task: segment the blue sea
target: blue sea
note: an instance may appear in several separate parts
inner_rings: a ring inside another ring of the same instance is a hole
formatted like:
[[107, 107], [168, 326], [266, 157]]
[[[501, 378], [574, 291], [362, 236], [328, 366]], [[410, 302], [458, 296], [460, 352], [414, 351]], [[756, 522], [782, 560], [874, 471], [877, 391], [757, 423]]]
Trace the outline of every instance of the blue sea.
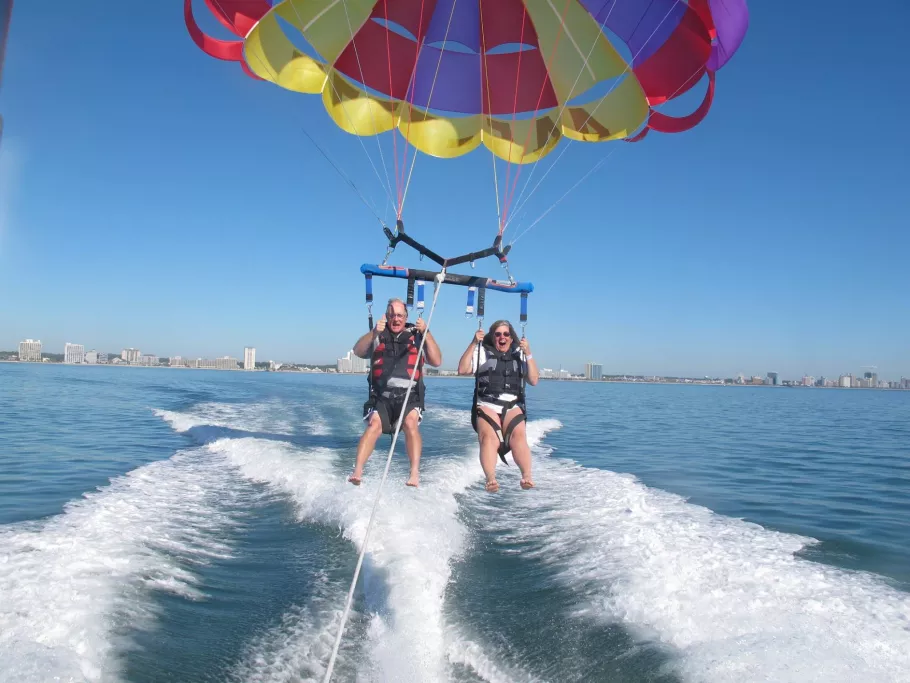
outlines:
[[[499, 465], [500, 494], [486, 494], [468, 411], [472, 388], [469, 380], [429, 379], [421, 488], [407, 488], [404, 443], [400, 443], [381, 500], [333, 680], [346, 681], [824, 682], [910, 682], [910, 392], [554, 382], [529, 388], [529, 427], [537, 489], [522, 492], [516, 467]], [[360, 431], [365, 377], [0, 363], [0, 681], [263, 682], [320, 681], [325, 671], [389, 446], [383, 436], [358, 489], [347, 483]]]

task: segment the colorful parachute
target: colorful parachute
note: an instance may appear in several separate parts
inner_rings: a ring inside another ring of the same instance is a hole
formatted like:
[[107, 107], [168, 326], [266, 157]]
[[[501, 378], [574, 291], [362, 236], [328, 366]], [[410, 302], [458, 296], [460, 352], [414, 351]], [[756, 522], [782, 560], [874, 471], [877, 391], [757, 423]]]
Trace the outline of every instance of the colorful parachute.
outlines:
[[[510, 163], [534, 163], [553, 149], [562, 137], [578, 141], [639, 140], [650, 130], [671, 133], [691, 129], [706, 116], [715, 94], [714, 75], [741, 46], [748, 24], [746, 0], [282, 0], [274, 5], [268, 0], [205, 0], [210, 10], [241, 40], [223, 41], [204, 35], [194, 20], [190, 0], [185, 0], [185, 21], [196, 43], [211, 56], [239, 62], [249, 74], [293, 91], [320, 95], [331, 118], [343, 129], [356, 135], [372, 135], [396, 128], [417, 149], [437, 157], [457, 157], [483, 145]], [[702, 104], [688, 116], [671, 117], [652, 108], [687, 92], [707, 74], [708, 88]], [[313, 56], [296, 46], [305, 42]], [[631, 64], [619, 53], [631, 54]]]

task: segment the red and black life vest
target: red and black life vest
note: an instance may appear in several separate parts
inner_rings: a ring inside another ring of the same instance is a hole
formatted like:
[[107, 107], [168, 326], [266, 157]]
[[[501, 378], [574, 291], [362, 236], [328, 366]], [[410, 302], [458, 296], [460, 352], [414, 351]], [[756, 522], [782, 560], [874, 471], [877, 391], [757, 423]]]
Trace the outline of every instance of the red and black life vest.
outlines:
[[[387, 398], [391, 396], [404, 395], [416, 364], [419, 350], [420, 338], [413, 328], [406, 328], [396, 335], [387, 328], [380, 333], [372, 355], [371, 380], [370, 387], [372, 396], [382, 396]], [[416, 393], [418, 397], [423, 396], [423, 362], [421, 362], [414, 377], [415, 385], [411, 395]]]

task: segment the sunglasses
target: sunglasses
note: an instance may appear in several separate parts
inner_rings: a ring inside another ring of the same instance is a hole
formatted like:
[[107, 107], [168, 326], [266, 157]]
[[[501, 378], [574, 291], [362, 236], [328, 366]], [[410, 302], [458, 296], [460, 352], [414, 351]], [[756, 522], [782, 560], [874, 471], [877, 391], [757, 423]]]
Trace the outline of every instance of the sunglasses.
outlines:
[[493, 337], [500, 338], [511, 338], [511, 333], [509, 332], [495, 332]]

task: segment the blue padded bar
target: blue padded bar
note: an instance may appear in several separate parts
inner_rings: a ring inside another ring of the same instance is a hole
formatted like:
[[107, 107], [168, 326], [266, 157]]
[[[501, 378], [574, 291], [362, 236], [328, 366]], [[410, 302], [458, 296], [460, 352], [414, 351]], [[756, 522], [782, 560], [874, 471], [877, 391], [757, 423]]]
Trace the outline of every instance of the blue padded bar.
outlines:
[[[515, 282], [501, 281], [480, 277], [449, 273], [445, 274], [444, 283], [470, 287], [484, 287], [491, 290], [507, 293], [514, 293], [527, 294], [533, 292], [534, 288], [531, 282]], [[393, 266], [386, 266], [365, 264], [360, 267], [361, 273], [382, 277], [406, 279], [414, 278], [429, 281], [435, 280], [436, 272]]]

